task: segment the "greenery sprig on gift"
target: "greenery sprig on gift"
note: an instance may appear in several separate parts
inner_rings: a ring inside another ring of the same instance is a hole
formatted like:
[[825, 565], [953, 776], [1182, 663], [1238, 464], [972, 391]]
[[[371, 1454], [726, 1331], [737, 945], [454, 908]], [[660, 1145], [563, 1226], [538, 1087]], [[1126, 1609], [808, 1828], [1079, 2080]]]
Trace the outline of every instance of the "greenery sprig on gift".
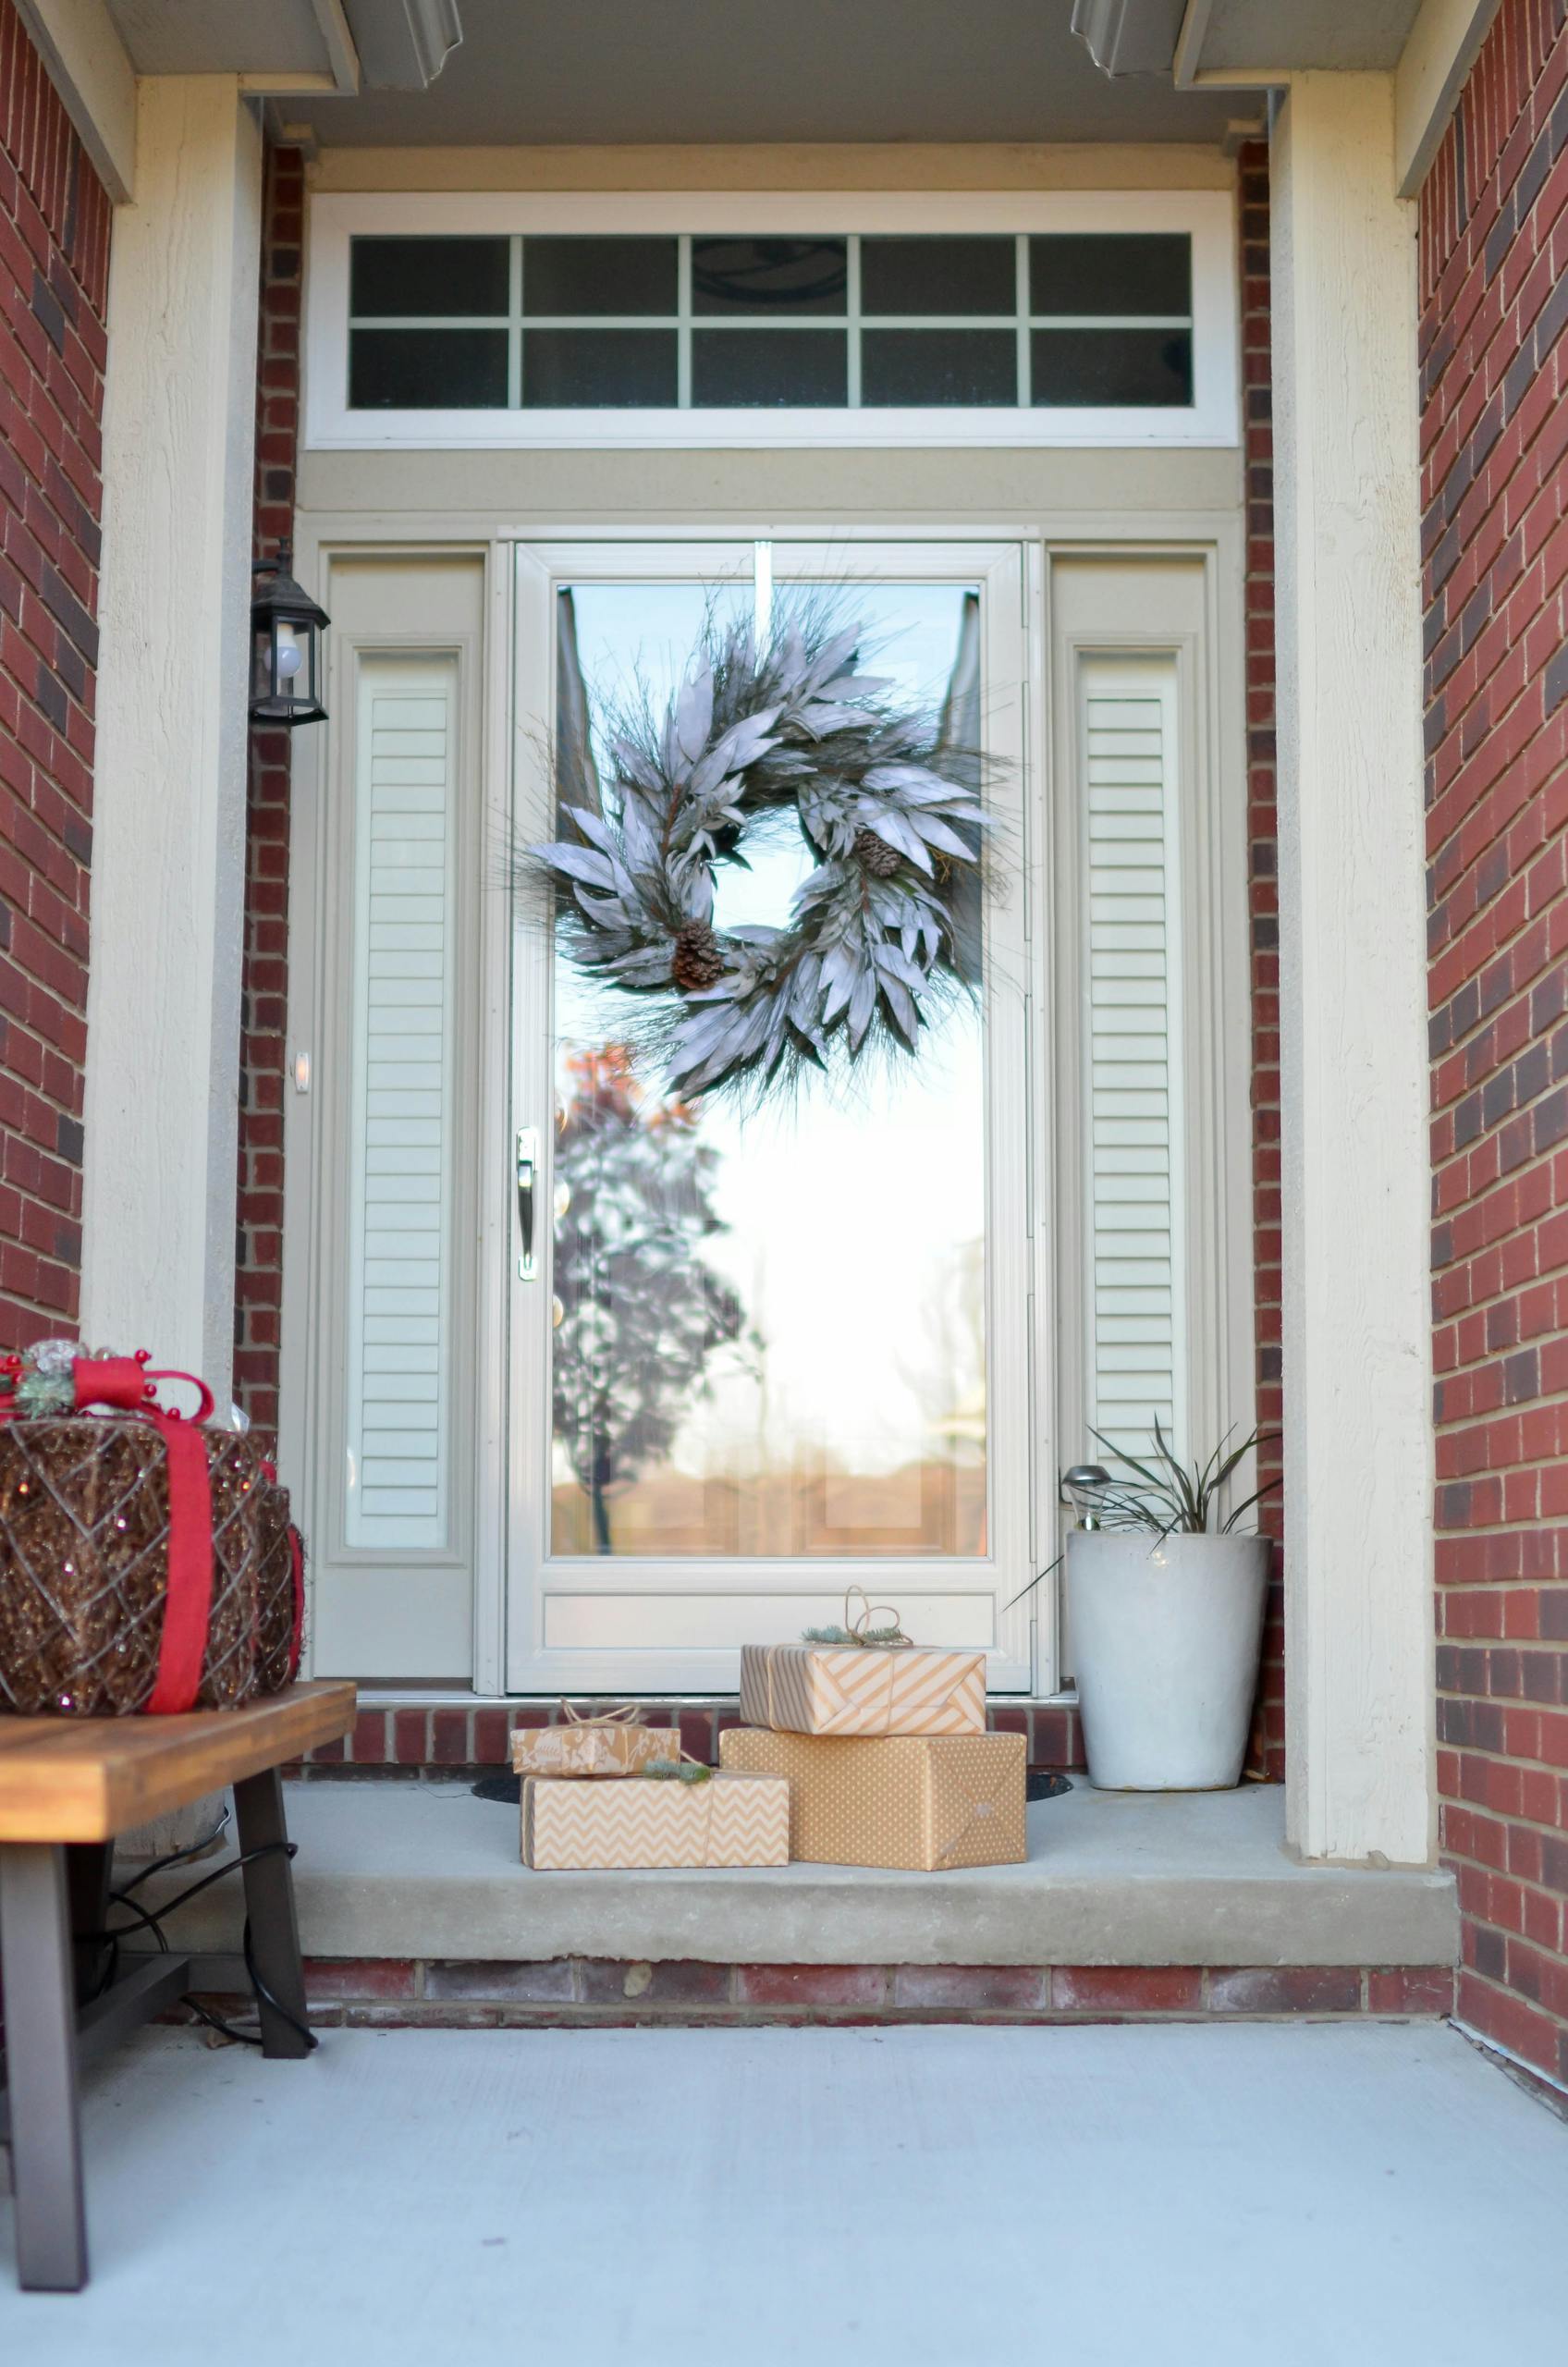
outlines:
[[697, 1784], [709, 1781], [713, 1772], [708, 1766], [693, 1761], [679, 1761], [668, 1759], [659, 1759], [650, 1762], [640, 1772], [643, 1776], [654, 1780], [673, 1781], [687, 1784]]

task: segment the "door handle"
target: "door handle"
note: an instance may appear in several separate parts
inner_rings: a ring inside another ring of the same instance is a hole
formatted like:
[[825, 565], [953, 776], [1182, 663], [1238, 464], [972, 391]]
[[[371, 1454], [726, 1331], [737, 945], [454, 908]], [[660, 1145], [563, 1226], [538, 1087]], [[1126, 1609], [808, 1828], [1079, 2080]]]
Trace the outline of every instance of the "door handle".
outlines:
[[516, 1137], [516, 1184], [521, 1240], [518, 1271], [520, 1281], [532, 1282], [537, 1280], [538, 1269], [534, 1249], [534, 1231], [538, 1157], [538, 1137], [535, 1128], [519, 1129]]

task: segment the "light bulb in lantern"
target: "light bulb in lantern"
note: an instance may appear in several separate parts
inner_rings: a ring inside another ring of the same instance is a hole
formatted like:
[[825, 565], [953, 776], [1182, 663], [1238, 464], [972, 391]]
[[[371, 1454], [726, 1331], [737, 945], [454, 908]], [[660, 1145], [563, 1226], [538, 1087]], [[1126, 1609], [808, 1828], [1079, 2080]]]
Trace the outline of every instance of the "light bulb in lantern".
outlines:
[[282, 681], [290, 681], [299, 673], [302, 661], [303, 653], [292, 628], [281, 622], [276, 629], [276, 661], [277, 676]]

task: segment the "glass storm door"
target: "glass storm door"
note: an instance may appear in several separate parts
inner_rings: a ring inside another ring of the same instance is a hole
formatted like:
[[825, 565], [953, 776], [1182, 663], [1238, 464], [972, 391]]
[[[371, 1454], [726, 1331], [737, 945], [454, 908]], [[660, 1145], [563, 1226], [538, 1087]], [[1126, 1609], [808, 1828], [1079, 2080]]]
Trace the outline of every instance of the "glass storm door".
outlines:
[[[950, 763], [986, 779], [992, 887], [974, 898], [959, 954], [968, 990], [932, 1007], [916, 1053], [767, 1089], [750, 1104], [672, 1094], [657, 1060], [628, 1051], [626, 996], [592, 980], [557, 941], [545, 896], [520, 890], [513, 943], [509, 1453], [508, 1682], [517, 1691], [649, 1692], [733, 1688], [739, 1647], [839, 1618], [848, 1585], [897, 1608], [916, 1640], [985, 1645], [997, 1689], [1031, 1684], [1029, 1607], [1006, 1608], [1033, 1574], [1031, 1283], [1029, 1028], [1038, 929], [1031, 926], [1023, 560], [1018, 546], [739, 544], [523, 547], [517, 565], [516, 831], [522, 844], [555, 836], [553, 771], [578, 804], [608, 798], [607, 731], [630, 704], [662, 713], [710, 619], [753, 618], [762, 632], [793, 603], [815, 599], [864, 626], [864, 668], [936, 717]], [[788, 808], [719, 866], [714, 923], [718, 931], [782, 922], [815, 858]]]

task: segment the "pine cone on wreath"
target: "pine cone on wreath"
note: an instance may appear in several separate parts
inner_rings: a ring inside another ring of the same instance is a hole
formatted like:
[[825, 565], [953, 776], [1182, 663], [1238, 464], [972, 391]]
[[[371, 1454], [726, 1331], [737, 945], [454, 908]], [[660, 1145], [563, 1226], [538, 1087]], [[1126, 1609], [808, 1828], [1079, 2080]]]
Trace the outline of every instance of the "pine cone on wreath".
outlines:
[[671, 960], [671, 978], [681, 993], [698, 992], [715, 985], [725, 969], [725, 958], [719, 941], [711, 926], [702, 921], [694, 920], [685, 923], [676, 936]]
[[902, 859], [897, 850], [869, 828], [860, 828], [854, 838], [851, 850], [853, 857], [863, 869], [878, 878], [886, 879], [895, 876]]

